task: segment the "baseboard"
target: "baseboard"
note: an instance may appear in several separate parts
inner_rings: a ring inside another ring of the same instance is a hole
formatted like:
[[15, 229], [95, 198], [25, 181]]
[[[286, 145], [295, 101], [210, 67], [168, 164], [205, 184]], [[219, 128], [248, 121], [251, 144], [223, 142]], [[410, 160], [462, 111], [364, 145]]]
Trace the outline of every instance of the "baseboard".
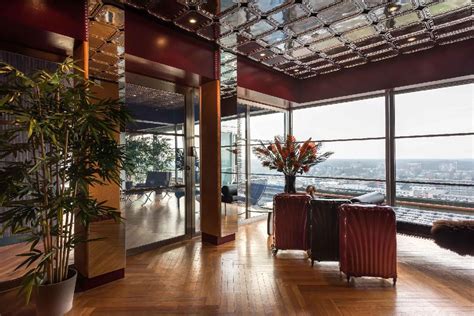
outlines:
[[121, 269], [117, 270], [104, 274], [95, 277], [89, 278], [85, 277], [80, 274], [78, 274], [76, 286], [76, 292], [82, 292], [111, 282], [117, 280], [124, 278], [125, 274], [125, 269]]
[[235, 240], [235, 233], [233, 234], [222, 237], [220, 237], [212, 235], [202, 232], [201, 234], [202, 238], [202, 242], [210, 243], [211, 244], [216, 245], [220, 245]]

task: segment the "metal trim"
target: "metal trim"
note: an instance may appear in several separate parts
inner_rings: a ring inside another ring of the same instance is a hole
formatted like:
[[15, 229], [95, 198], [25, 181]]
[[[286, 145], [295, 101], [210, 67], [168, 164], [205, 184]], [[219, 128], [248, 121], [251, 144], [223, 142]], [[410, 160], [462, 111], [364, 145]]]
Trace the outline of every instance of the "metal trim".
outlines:
[[250, 106], [246, 106], [245, 117], [245, 155], [246, 159], [245, 164], [245, 194], [246, 198], [245, 200], [246, 204], [245, 209], [245, 217], [247, 220], [250, 216], [250, 201], [249, 197], [251, 192], [251, 177], [250, 179], [251, 171], [251, 164], [250, 141]]
[[395, 104], [393, 90], [391, 89], [387, 89], [385, 95], [385, 120], [386, 136], [385, 143], [386, 149], [385, 154], [386, 182], [386, 198], [387, 204], [391, 205], [395, 205], [396, 197], [396, 173], [395, 138]]
[[426, 134], [416, 135], [396, 136], [393, 138], [397, 139], [401, 139], [420, 138], [428, 138], [443, 137], [447, 137], [466, 136], [470, 136], [474, 135], [474, 132], [466, 132], [464, 133], [455, 133], [435, 134]]

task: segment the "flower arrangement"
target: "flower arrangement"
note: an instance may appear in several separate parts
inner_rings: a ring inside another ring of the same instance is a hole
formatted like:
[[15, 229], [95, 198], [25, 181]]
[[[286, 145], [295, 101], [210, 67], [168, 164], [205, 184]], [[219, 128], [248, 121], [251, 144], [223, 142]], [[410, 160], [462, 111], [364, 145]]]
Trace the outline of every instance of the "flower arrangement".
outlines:
[[294, 136], [288, 135], [285, 141], [277, 135], [273, 144], [266, 146], [261, 142], [261, 146], [254, 148], [254, 153], [260, 160], [263, 166], [272, 170], [276, 170], [285, 174], [287, 182], [288, 180], [293, 181], [293, 187], [288, 187], [288, 183], [285, 187], [285, 192], [294, 192], [294, 177], [298, 174], [307, 173], [310, 169], [312, 167], [328, 159], [334, 152], [325, 152], [319, 154], [322, 144], [314, 142], [310, 138], [303, 143], [297, 142]]

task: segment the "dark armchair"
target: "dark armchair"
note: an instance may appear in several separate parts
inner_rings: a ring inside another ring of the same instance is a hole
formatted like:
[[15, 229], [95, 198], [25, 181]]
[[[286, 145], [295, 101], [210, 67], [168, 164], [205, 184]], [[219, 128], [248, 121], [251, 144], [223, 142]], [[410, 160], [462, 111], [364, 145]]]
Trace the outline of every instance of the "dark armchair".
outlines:
[[[226, 211], [226, 204], [231, 204], [238, 201], [245, 202], [246, 198], [245, 196], [238, 195], [238, 189], [237, 184], [229, 184], [231, 185], [226, 185], [222, 187], [221, 191], [222, 195], [222, 200]], [[257, 204], [263, 195], [266, 189], [267, 183], [266, 179], [259, 181], [252, 181], [250, 185], [250, 194], [249, 201], [252, 206]]]
[[311, 262], [313, 266], [315, 260], [318, 261], [339, 261], [339, 233], [338, 210], [339, 206], [346, 203], [350, 203], [349, 200], [343, 199], [327, 199], [320, 198], [311, 200], [310, 225]]

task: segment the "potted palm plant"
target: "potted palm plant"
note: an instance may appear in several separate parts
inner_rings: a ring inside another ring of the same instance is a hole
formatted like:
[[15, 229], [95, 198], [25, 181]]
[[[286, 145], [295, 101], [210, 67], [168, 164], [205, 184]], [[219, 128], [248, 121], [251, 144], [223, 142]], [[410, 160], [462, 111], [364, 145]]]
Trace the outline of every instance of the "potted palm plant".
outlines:
[[14, 234], [24, 234], [30, 247], [28, 252], [19, 254], [25, 258], [16, 269], [25, 268], [22, 287], [28, 301], [33, 291], [36, 295], [36, 308], [39, 315], [62, 315], [71, 309], [77, 272], [69, 268], [70, 251], [79, 243], [89, 241], [83, 236], [75, 233], [74, 225], [79, 223], [86, 228], [93, 219], [105, 217], [120, 220], [119, 211], [105, 205], [107, 201], [99, 201], [89, 194], [89, 188], [93, 186], [120, 182], [120, 169], [126, 166], [126, 156], [116, 137], [120, 128], [131, 118], [116, 99], [98, 100], [89, 88], [95, 83], [84, 78], [81, 70], [68, 60], [58, 66], [55, 72], [41, 71], [29, 76], [6, 64], [0, 62], [0, 160], [0, 207], [4, 209], [0, 214], [0, 226], [3, 230], [8, 229]]
[[309, 172], [310, 168], [328, 159], [334, 152], [319, 153], [323, 144], [311, 141], [311, 138], [303, 143], [297, 142], [294, 136], [288, 135], [285, 141], [277, 135], [274, 142], [267, 146], [261, 142], [261, 146], [254, 148], [254, 153], [261, 161], [263, 166], [273, 170], [284, 173], [285, 177], [285, 186], [284, 191], [287, 193], [296, 193], [295, 183], [296, 175]]

